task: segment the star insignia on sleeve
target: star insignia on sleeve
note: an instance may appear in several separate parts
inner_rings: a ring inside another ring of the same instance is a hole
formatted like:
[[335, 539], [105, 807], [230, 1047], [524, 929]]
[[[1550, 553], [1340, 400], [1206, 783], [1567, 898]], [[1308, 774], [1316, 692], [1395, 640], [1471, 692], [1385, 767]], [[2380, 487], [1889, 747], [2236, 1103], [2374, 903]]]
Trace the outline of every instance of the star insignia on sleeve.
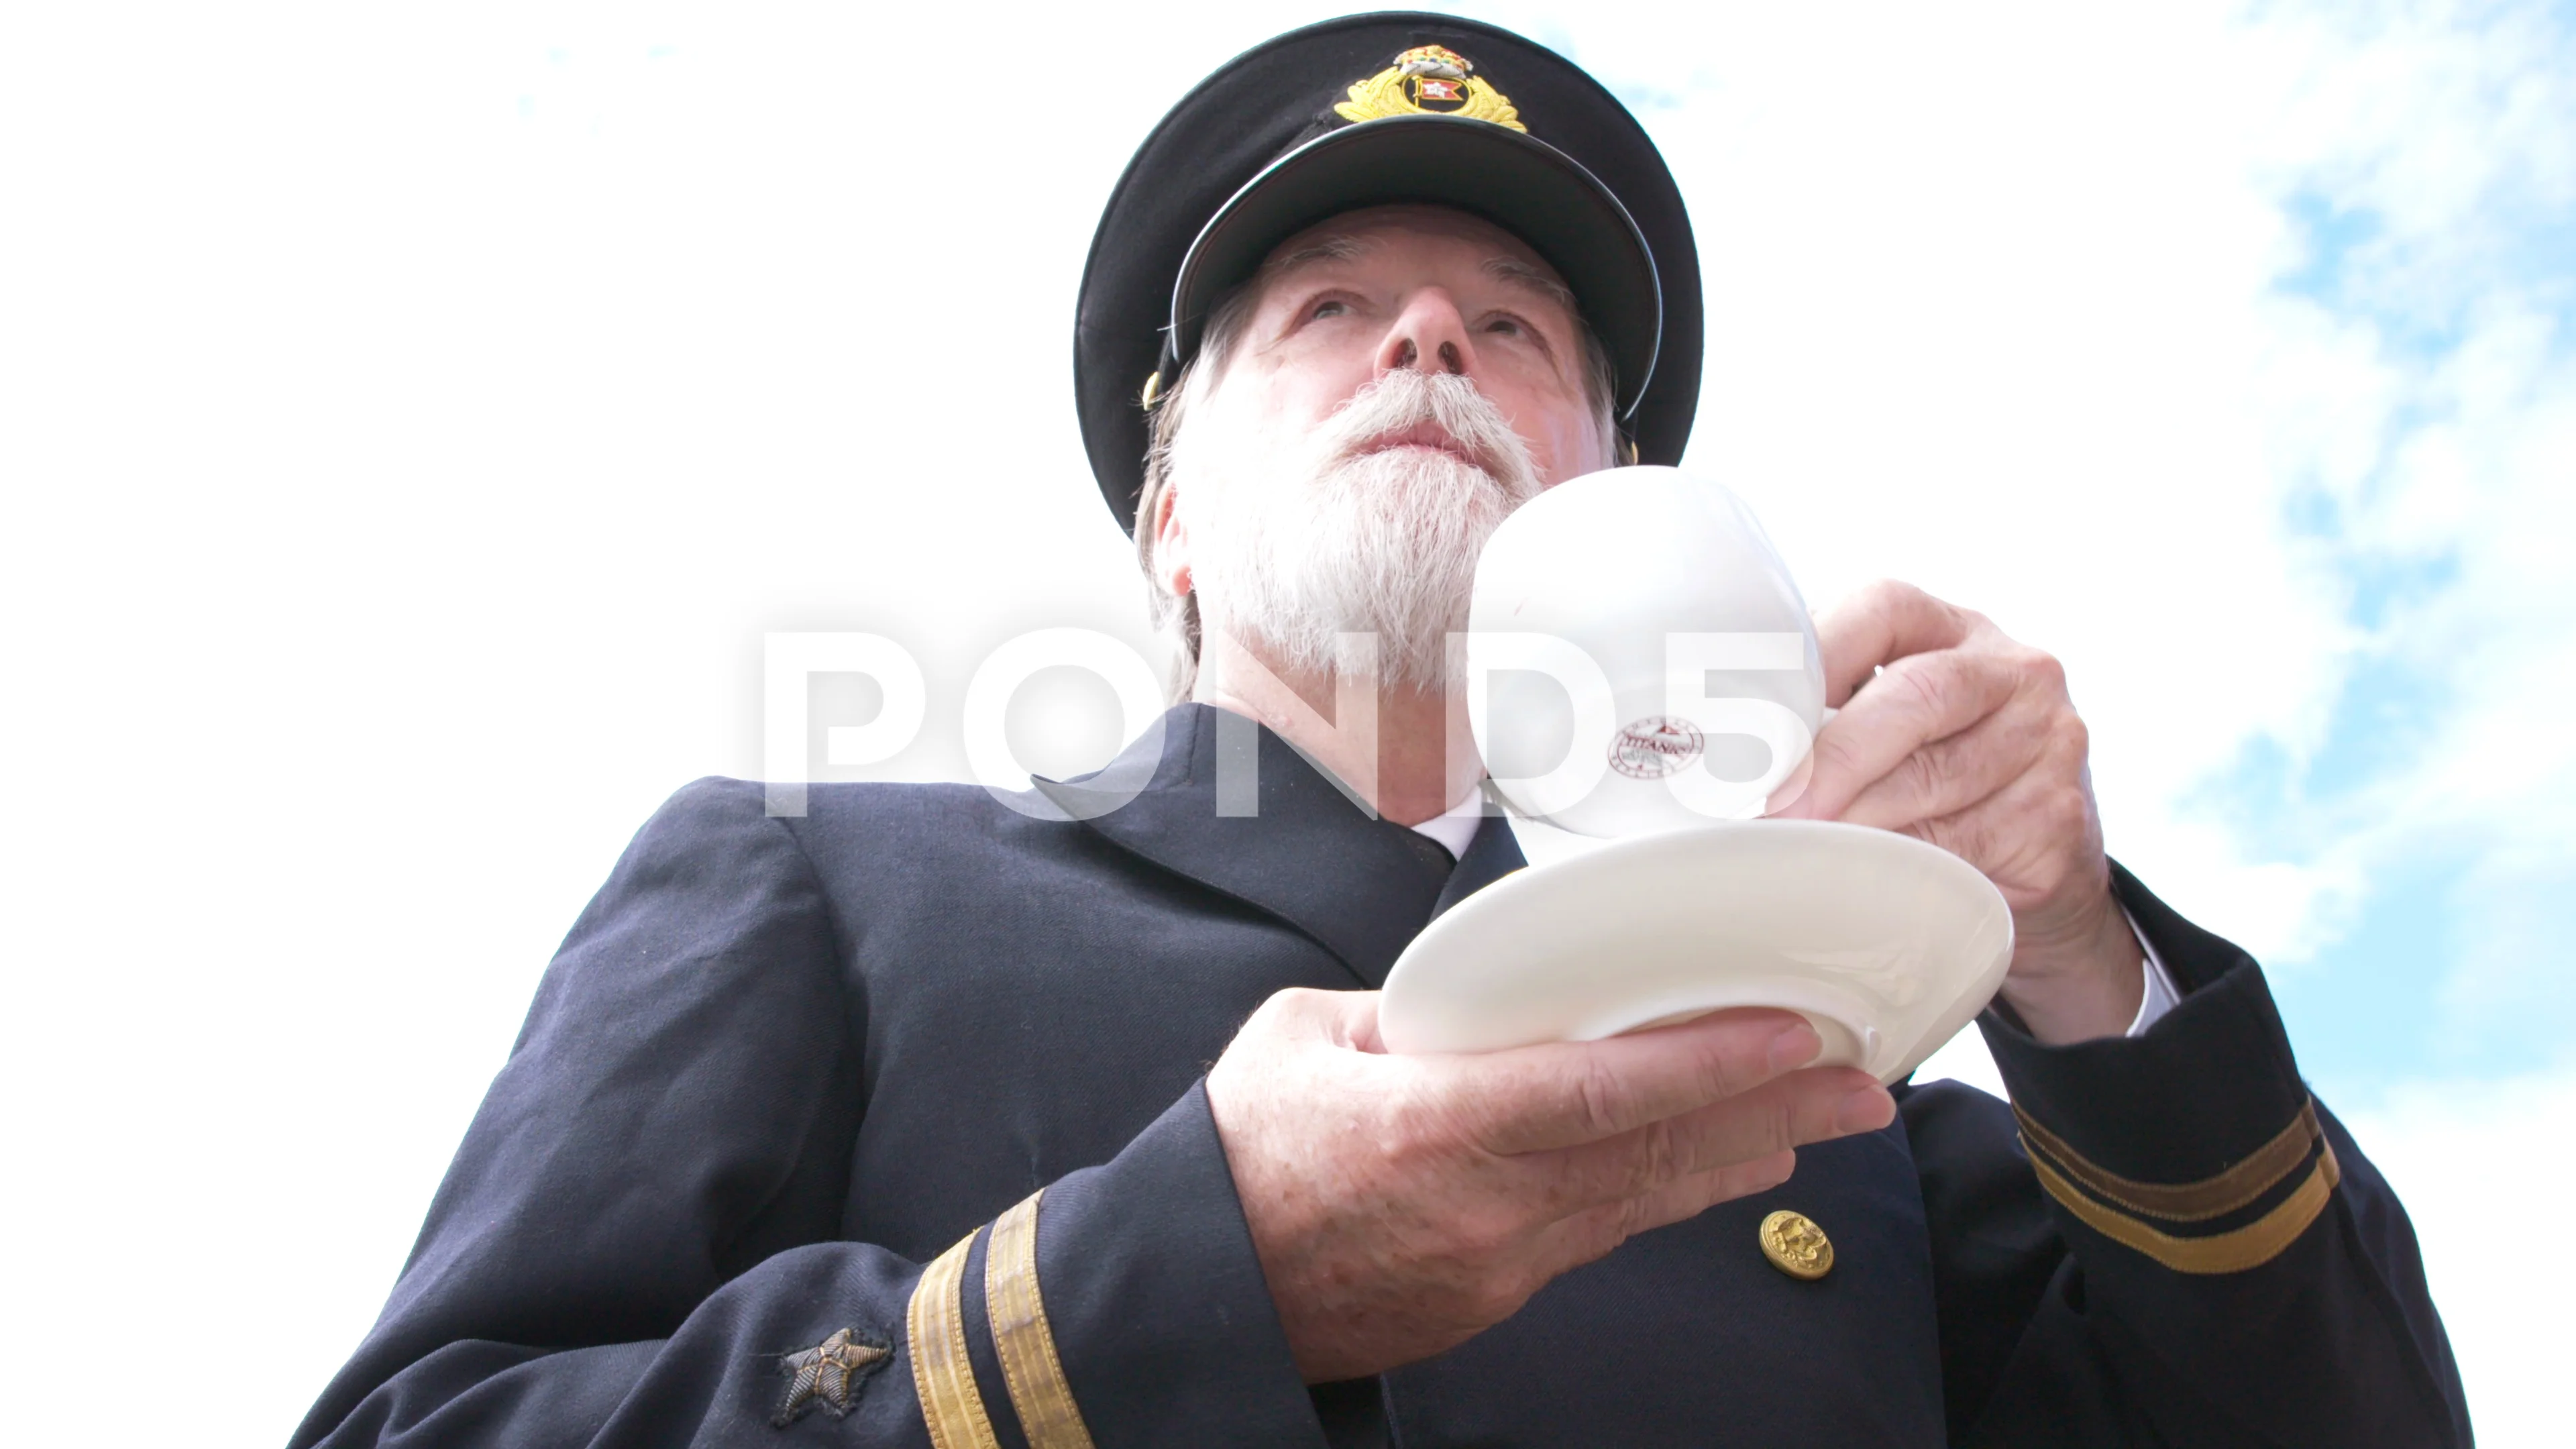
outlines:
[[867, 1378], [883, 1366], [892, 1354], [888, 1345], [859, 1338], [850, 1328], [840, 1329], [816, 1347], [782, 1356], [781, 1371], [791, 1381], [787, 1395], [772, 1425], [783, 1429], [819, 1402], [836, 1420], [847, 1414]]

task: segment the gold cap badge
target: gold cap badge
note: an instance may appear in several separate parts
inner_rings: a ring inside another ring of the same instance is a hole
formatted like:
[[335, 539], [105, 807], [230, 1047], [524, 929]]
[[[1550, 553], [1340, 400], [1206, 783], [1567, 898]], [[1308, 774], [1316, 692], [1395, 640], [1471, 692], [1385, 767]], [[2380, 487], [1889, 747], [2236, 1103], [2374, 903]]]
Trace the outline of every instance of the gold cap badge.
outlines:
[[1795, 1278], [1811, 1281], [1823, 1278], [1833, 1268], [1834, 1254], [1831, 1242], [1820, 1227], [1802, 1214], [1782, 1209], [1766, 1216], [1757, 1231], [1762, 1252], [1775, 1267]]
[[1349, 99], [1334, 106], [1336, 114], [1353, 122], [1426, 114], [1451, 115], [1483, 121], [1527, 133], [1509, 99], [1485, 81], [1475, 77], [1472, 63], [1457, 53], [1435, 44], [1402, 51], [1388, 69], [1348, 87]]

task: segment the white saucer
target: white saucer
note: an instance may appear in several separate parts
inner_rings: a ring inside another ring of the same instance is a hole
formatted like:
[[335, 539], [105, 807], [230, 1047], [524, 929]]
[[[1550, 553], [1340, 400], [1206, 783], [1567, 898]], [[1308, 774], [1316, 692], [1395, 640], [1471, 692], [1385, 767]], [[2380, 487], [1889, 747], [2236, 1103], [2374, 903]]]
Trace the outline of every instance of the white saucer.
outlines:
[[1717, 823], [1625, 839], [1505, 877], [1440, 916], [1411, 943], [1387, 977], [1379, 1014], [1387, 1049], [1407, 1053], [1484, 1051], [1556, 1040], [1594, 1040], [1727, 1007], [1774, 1006], [1803, 1013], [1825, 1040], [1820, 1064], [1857, 1066], [1892, 1084], [1909, 1073], [1985, 1007], [2004, 978], [2014, 944], [2010, 912], [1995, 886], [1958, 857], [1907, 835], [1831, 822], [1759, 820]]

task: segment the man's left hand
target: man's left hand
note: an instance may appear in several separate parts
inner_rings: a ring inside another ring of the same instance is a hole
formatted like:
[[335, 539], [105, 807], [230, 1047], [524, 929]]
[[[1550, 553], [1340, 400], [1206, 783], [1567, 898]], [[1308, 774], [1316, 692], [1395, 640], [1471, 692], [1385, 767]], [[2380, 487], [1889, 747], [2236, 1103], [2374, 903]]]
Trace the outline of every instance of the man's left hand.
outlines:
[[1903, 583], [1874, 583], [1817, 618], [1829, 703], [1841, 710], [1817, 735], [1805, 791], [1773, 813], [1780, 817], [1837, 820], [1905, 832], [1948, 850], [1973, 864], [1998, 887], [2015, 915], [2016, 950], [2002, 994], [2040, 1040], [2059, 1043], [2122, 1034], [2136, 1015], [2144, 987], [2142, 951], [2110, 890], [2108, 866], [2089, 778], [2087, 731], [2067, 693], [2063, 668], [2054, 657], [2008, 638], [1987, 619]]

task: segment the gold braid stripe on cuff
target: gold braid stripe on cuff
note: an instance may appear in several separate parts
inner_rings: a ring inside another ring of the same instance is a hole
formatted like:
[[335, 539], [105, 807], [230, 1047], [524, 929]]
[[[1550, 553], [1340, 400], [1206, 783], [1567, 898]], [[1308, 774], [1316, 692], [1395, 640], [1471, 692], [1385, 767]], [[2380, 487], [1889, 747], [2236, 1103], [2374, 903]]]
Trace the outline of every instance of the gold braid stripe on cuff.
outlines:
[[988, 1243], [986, 1269], [987, 1314], [1008, 1392], [1031, 1449], [1093, 1449], [1093, 1442], [1076, 1404], [1060, 1362], [1040, 1292], [1037, 1266], [1036, 1239], [1040, 1190], [996, 1220]]
[[2309, 1176], [2280, 1204], [2244, 1228], [2205, 1237], [2176, 1237], [2093, 1201], [2057, 1173], [2036, 1153], [2031, 1162], [2043, 1187], [2079, 1219], [2112, 1240], [2137, 1251], [2174, 1270], [2194, 1274], [2222, 1274], [2248, 1270], [2271, 1260], [2297, 1239], [2324, 1209], [2341, 1174], [2330, 1145], [2324, 1146]]
[[961, 1281], [976, 1234], [971, 1232], [926, 1268], [910, 1301], [907, 1318], [908, 1347], [918, 1399], [934, 1449], [1000, 1449], [982, 1400], [965, 1343]]
[[2282, 1132], [2237, 1164], [2210, 1178], [2182, 1185], [2148, 1184], [2113, 1174], [2089, 1161], [2015, 1105], [2014, 1109], [2026, 1143], [2045, 1151], [2065, 1173], [2103, 1199], [2136, 1213], [2176, 1222], [2202, 1221], [2240, 1209], [2259, 1199], [2306, 1161], [2311, 1147], [2323, 1137], [2312, 1099]]
[[[2242, 1160], [2212, 1177], [2185, 1184], [2144, 1183], [2112, 1173], [2087, 1159], [2015, 1105], [2026, 1153], [2043, 1188], [2077, 1218], [2107, 1237], [2177, 1271], [2196, 1274], [2232, 1273], [2260, 1266], [2287, 1248], [2322, 1213], [2340, 1179], [2339, 1165], [2322, 1132], [2312, 1099], [2280, 1133]], [[2250, 1224], [2205, 1236], [2178, 1236], [2148, 1224], [2143, 1217], [2178, 1223], [2202, 1222], [2251, 1206], [2310, 1161], [2311, 1148], [2316, 1154], [2308, 1175], [2280, 1202]]]

